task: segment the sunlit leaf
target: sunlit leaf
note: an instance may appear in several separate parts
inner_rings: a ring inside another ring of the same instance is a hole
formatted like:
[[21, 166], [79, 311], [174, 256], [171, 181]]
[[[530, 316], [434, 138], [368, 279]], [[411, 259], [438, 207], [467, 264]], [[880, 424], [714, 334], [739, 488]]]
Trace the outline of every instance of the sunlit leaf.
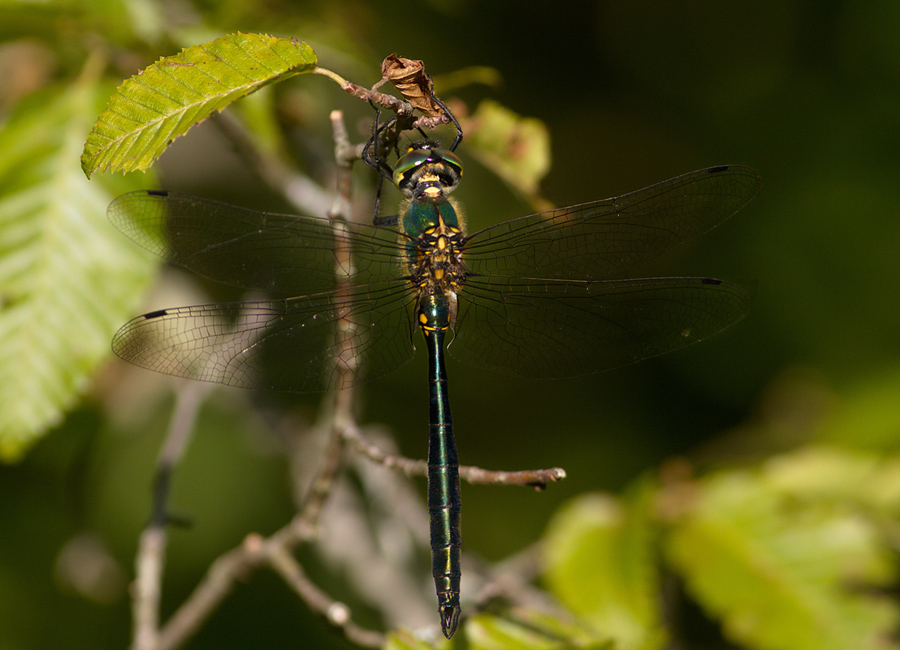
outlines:
[[559, 625], [552, 623], [550, 630], [533, 620], [529, 623], [538, 623], [525, 625], [520, 622], [486, 614], [479, 614], [466, 621], [465, 632], [468, 647], [472, 650], [560, 650], [573, 649], [610, 650], [614, 647], [611, 642], [587, 639], [581, 634], [576, 633], [571, 636], [560, 632]]
[[105, 217], [106, 206], [114, 195], [148, 181], [143, 177], [102, 184], [87, 181], [77, 166], [83, 136], [108, 88], [99, 89], [86, 81], [63, 90], [48, 91], [21, 106], [0, 131], [0, 239], [0, 458], [18, 457], [33, 440], [60, 420], [65, 410], [74, 405], [96, 365], [109, 354], [111, 333], [135, 308], [140, 293], [137, 287], [148, 281], [151, 265], [148, 257], [110, 228]]
[[873, 524], [840, 501], [807, 502], [785, 495], [765, 471], [721, 474], [699, 482], [697, 500], [667, 538], [666, 551], [672, 565], [681, 574], [692, 596], [714, 617], [721, 620], [725, 634], [740, 645], [767, 650], [846, 650], [890, 648], [889, 637], [900, 619], [896, 604], [876, 594], [874, 587], [893, 583], [897, 570]]
[[178, 55], [163, 58], [123, 83], [116, 91], [89, 134], [81, 159], [83, 171], [89, 176], [95, 172], [144, 170], [150, 166], [175, 138], [185, 133], [193, 126], [237, 100], [272, 82], [314, 70], [316, 55], [306, 43], [293, 39], [277, 38], [261, 34], [237, 34], [224, 36], [204, 44], [186, 48]]
[[597, 494], [584, 496], [570, 503], [559, 512], [551, 524], [545, 544], [546, 569], [545, 580], [552, 591], [566, 607], [591, 626], [597, 634], [615, 640], [618, 648], [662, 648], [664, 637], [656, 603], [658, 580], [654, 556], [654, 532], [649, 518], [651, 500], [649, 487], [640, 484], [625, 503], [611, 497]]
[[787, 497], [793, 499], [836, 504], [841, 503], [884, 518], [896, 518], [900, 513], [900, 457], [894, 456], [887, 457], [869, 452], [823, 446], [810, 446], [788, 455], [776, 457], [767, 462], [765, 476], [767, 483]]
[[438, 643], [433, 645], [415, 637], [410, 633], [403, 631], [395, 631], [388, 635], [387, 642], [382, 646], [382, 650], [434, 650], [438, 648], [450, 647], [450, 642], [442, 638]]
[[822, 438], [833, 442], [875, 448], [896, 450], [900, 445], [900, 409], [898, 405], [900, 393], [900, 369], [894, 367], [888, 371], [876, 372], [842, 394], [834, 412], [829, 415], [823, 424], [821, 434]]
[[539, 183], [549, 170], [551, 162], [549, 133], [545, 124], [539, 120], [520, 116], [497, 103], [486, 99], [479, 104], [474, 114], [464, 120], [463, 126], [466, 136], [467, 150], [474, 154], [487, 167], [496, 173], [512, 187], [530, 201], [536, 210], [543, 210], [552, 207], [539, 197]]

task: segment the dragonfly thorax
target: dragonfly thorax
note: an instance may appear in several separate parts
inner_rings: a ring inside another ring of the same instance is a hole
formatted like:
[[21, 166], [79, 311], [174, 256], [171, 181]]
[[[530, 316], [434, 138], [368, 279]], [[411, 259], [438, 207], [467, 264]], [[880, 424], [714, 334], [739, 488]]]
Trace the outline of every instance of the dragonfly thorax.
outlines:
[[445, 195], [455, 188], [461, 178], [462, 168], [460, 160], [451, 152], [430, 141], [423, 141], [413, 145], [397, 163], [394, 172], [394, 181], [408, 198], [402, 207], [400, 220], [406, 251], [404, 262], [410, 284], [418, 294], [417, 309], [417, 322], [424, 333], [445, 330], [454, 324], [456, 313], [456, 295], [461, 289], [467, 275], [463, 260], [465, 241], [460, 214], [456, 203]]
[[438, 224], [425, 230], [414, 243], [409, 260], [411, 281], [417, 289], [429, 294], [459, 292], [467, 274], [463, 263], [464, 235], [458, 227], [448, 225], [443, 219], [439, 217]]
[[[434, 179], [435, 173], [428, 171], [431, 163], [420, 165], [419, 173], [413, 175], [420, 181], [413, 195], [402, 208], [399, 222], [402, 228], [406, 251], [405, 264], [410, 283], [421, 293], [433, 295], [437, 294], [458, 293], [467, 275], [463, 260], [466, 238], [464, 234], [459, 211], [454, 201], [440, 191], [442, 181]], [[428, 150], [428, 152], [418, 151], [413, 153], [430, 155], [436, 150]]]

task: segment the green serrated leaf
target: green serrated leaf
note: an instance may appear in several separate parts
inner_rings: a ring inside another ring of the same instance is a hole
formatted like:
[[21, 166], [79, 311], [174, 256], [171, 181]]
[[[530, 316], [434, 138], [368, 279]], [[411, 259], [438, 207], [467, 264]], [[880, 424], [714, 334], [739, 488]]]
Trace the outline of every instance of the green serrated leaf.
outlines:
[[110, 91], [84, 82], [64, 89], [48, 91], [20, 106], [0, 132], [0, 239], [0, 457], [9, 460], [21, 455], [30, 443], [61, 419], [64, 411], [73, 405], [99, 362], [108, 356], [111, 333], [135, 308], [141, 292], [136, 288], [150, 280], [151, 257], [137, 250], [111, 228], [104, 217], [107, 204], [116, 193], [147, 183], [147, 178], [117, 179], [114, 187], [85, 180], [77, 165], [83, 135], [100, 102]]
[[700, 482], [697, 502], [685, 518], [677, 523], [667, 538], [666, 551], [671, 564], [682, 576], [695, 599], [721, 621], [727, 637], [742, 645], [763, 650], [846, 650], [890, 648], [890, 635], [900, 619], [896, 604], [867, 588], [896, 580], [896, 568], [875, 527], [864, 518], [838, 503], [809, 504], [785, 496], [763, 472], [730, 472]]
[[591, 626], [598, 635], [615, 640], [617, 648], [626, 649], [663, 647], [664, 638], [655, 600], [658, 587], [654, 556], [655, 535], [650, 518], [653, 491], [641, 482], [624, 503], [609, 496], [596, 494], [583, 496], [567, 504], [555, 517], [544, 545], [546, 570], [545, 579], [552, 592], [574, 613]]
[[210, 42], [184, 49], [180, 54], [162, 59], [123, 83], [111, 98], [106, 109], [99, 117], [89, 135], [81, 158], [82, 168], [89, 178], [94, 172], [145, 170], [154, 162], [175, 138], [185, 133], [193, 126], [237, 100], [270, 83], [315, 69], [316, 55], [305, 42], [259, 34], [238, 33], [221, 37]]

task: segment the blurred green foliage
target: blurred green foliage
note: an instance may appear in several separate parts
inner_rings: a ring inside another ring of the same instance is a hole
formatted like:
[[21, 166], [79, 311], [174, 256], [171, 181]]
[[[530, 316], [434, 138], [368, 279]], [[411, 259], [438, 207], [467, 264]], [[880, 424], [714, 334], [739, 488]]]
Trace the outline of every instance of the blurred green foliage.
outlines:
[[[547, 570], [542, 581], [574, 618], [538, 619], [533, 611], [477, 616], [465, 629], [471, 647], [603, 647], [611, 635], [623, 648], [658, 647], [669, 634], [684, 647], [845, 648], [896, 647], [897, 449], [900, 438], [900, 301], [896, 300], [900, 270], [899, 51], [900, 6], [890, 2], [571, 2], [497, 3], [292, 2], [111, 0], [34, 3], [0, 2], [0, 406], [8, 455], [23, 454], [35, 436], [47, 433], [18, 464], [0, 467], [0, 648], [122, 647], [129, 642], [127, 587], [138, 534], [148, 515], [153, 462], [171, 410], [173, 382], [109, 361], [108, 340], [119, 323], [142, 310], [221, 298], [180, 274], [169, 273], [149, 299], [150, 263], [136, 250], [124, 255], [102, 213], [107, 200], [131, 187], [153, 187], [155, 178], [138, 174], [83, 179], [79, 151], [113, 86], [163, 56], [231, 32], [264, 32], [307, 40], [323, 65], [364, 86], [379, 80], [378, 63], [390, 52], [424, 60], [435, 77], [478, 65], [498, 71], [503, 83], [453, 88], [467, 107], [488, 99], [548, 126], [554, 162], [540, 194], [560, 206], [615, 195], [703, 166], [732, 162], [751, 165], [765, 178], [761, 196], [726, 225], [646, 272], [718, 276], [756, 287], [753, 311], [742, 323], [698, 347], [596, 377], [541, 383], [495, 379], [450, 363], [461, 462], [492, 468], [565, 467], [570, 478], [539, 495], [521, 489], [463, 486], [465, 550], [494, 561], [542, 539]], [[180, 603], [214, 558], [252, 531], [271, 532], [291, 516], [287, 469], [270, 432], [273, 404], [302, 420], [313, 420], [318, 399], [263, 398], [222, 390], [202, 412], [195, 443], [176, 478], [173, 508], [195, 519], [193, 530], [172, 532], [163, 615]], [[263, 148], [285, 158], [327, 188], [331, 179], [330, 109], [344, 109], [355, 142], [364, 141], [372, 112], [322, 78], [290, 81], [234, 107], [264, 138]], [[277, 580], [261, 573], [234, 594], [188, 646], [193, 648], [290, 644], [343, 647]], [[247, 205], [286, 209], [211, 128], [202, 126], [174, 144], [155, 168], [163, 186]], [[424, 359], [366, 388], [360, 422], [385, 425], [408, 457], [425, 456]], [[472, 230], [531, 211], [481, 156], [472, 155], [459, 196]], [[310, 567], [322, 586], [352, 603], [350, 581]], [[359, 170], [358, 212], [371, 211], [370, 174]], [[133, 293], [118, 295], [104, 278], [132, 274]], [[393, 647], [420, 647], [400, 632]], [[689, 458], [695, 478], [671, 457]]]

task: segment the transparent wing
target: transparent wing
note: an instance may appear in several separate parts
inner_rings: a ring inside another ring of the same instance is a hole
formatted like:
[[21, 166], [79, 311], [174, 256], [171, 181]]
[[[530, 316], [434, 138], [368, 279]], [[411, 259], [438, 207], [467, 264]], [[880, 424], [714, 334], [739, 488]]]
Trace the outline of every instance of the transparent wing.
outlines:
[[469, 279], [459, 297], [460, 311], [457, 321], [456, 335], [448, 349], [450, 355], [462, 362], [484, 366], [499, 372], [523, 377], [552, 378], [581, 375], [611, 369], [681, 348], [716, 333], [741, 319], [749, 309], [749, 297], [740, 287], [723, 281], [704, 278], [659, 278], [613, 281], [566, 281], [562, 280], [494, 277]]
[[334, 294], [323, 294], [287, 299], [211, 304], [160, 310], [133, 319], [118, 331], [113, 340], [113, 350], [120, 357], [139, 366], [166, 374], [245, 388], [257, 388], [305, 393], [346, 388], [380, 376], [406, 363], [413, 357], [411, 306], [414, 297], [402, 281], [358, 288], [344, 299], [336, 300]]
[[[351, 223], [334, 224], [327, 219], [260, 212], [188, 195], [161, 191], [136, 191], [119, 196], [110, 205], [107, 212], [109, 221], [138, 244], [164, 258], [210, 279], [239, 287], [261, 290], [275, 296], [286, 297], [329, 291], [336, 288], [338, 273], [359, 283], [387, 280], [400, 275], [396, 261], [398, 236], [396, 230]], [[352, 257], [352, 266], [346, 263], [348, 252]]]
[[532, 215], [501, 223], [473, 234], [466, 241], [465, 264], [473, 275], [536, 276], [571, 279], [599, 279], [619, 274], [661, 256], [714, 227], [731, 216], [753, 198], [760, 188], [761, 180], [754, 170], [740, 166], [722, 166], [692, 172], [622, 196]]

